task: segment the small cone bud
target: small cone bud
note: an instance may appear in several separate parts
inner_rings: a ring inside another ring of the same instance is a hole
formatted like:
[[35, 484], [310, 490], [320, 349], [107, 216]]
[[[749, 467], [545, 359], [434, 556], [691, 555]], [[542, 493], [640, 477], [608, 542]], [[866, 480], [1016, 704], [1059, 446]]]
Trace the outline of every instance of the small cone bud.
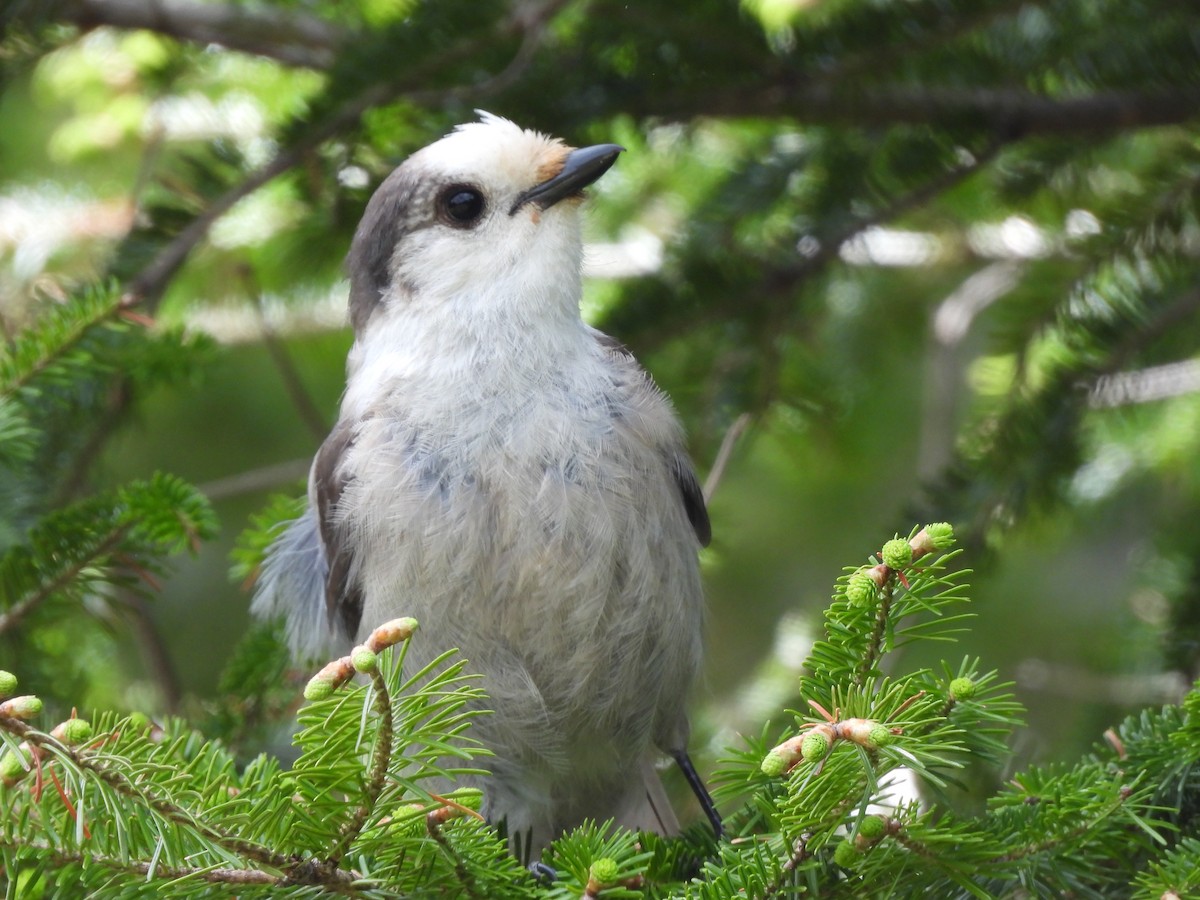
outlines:
[[377, 667], [377, 657], [376, 653], [367, 647], [360, 645], [352, 649], [350, 657], [355, 670], [360, 673], [369, 673], [374, 671]]
[[859, 861], [861, 854], [851, 841], [842, 841], [836, 847], [834, 851], [834, 861], [840, 866], [847, 869], [851, 869], [855, 868]]
[[847, 601], [854, 607], [865, 607], [873, 605], [876, 601], [878, 596], [876, 583], [866, 572], [860, 571], [852, 574], [847, 582], [846, 593]]
[[924, 530], [930, 535], [935, 550], [943, 551], [951, 548], [955, 542], [955, 538], [953, 528], [949, 523], [942, 522], [927, 525]]
[[483, 798], [483, 794], [481, 790], [476, 788], [459, 788], [445, 796], [449, 799], [460, 805], [476, 812], [482, 810]]
[[886, 726], [877, 723], [868, 731], [868, 739], [871, 747], [878, 748], [884, 747], [893, 743], [894, 736], [894, 732]]
[[619, 880], [620, 870], [616, 861], [610, 858], [603, 857], [593, 861], [589, 870], [589, 879], [603, 886], [615, 884]]
[[801, 756], [808, 762], [816, 762], [824, 758], [829, 751], [832, 742], [830, 737], [822, 728], [814, 728], [804, 735], [800, 749]]
[[876, 815], [867, 815], [862, 818], [858, 825], [858, 835], [872, 841], [876, 840], [882, 836], [886, 830], [887, 824], [883, 817]]
[[911, 564], [913, 557], [913, 548], [906, 539], [894, 539], [885, 543], [881, 551], [881, 559], [890, 569], [902, 570]]
[[332, 695], [335, 689], [333, 679], [322, 673], [316, 673], [306, 685], [303, 695], [306, 700], [313, 702], [326, 699]]
[[313, 701], [326, 699], [338, 688], [348, 681], [354, 674], [354, 668], [348, 656], [329, 663], [313, 676], [305, 687], [304, 696], [306, 700]]
[[18, 683], [16, 676], [12, 673], [5, 670], [0, 670], [0, 700], [3, 700], [15, 694]]
[[794, 755], [782, 752], [777, 748], [769, 752], [760, 765], [760, 770], [769, 777], [778, 777], [784, 774], [796, 761]]
[[0, 782], [8, 788], [15, 784], [28, 773], [28, 760], [18, 753], [10, 749], [0, 755]]
[[388, 621], [374, 629], [364, 645], [373, 652], [378, 653], [387, 648], [410, 638], [418, 626], [417, 620], [410, 617], [403, 617]]
[[867, 749], [877, 749], [888, 745], [893, 742], [894, 732], [886, 726], [873, 720], [858, 718], [843, 720], [838, 725], [841, 736]]
[[949, 691], [951, 696], [957, 700], [967, 700], [973, 697], [977, 691], [977, 686], [973, 679], [966, 677], [959, 677], [952, 680], [949, 685]]
[[911, 543], [914, 557], [918, 557], [934, 551], [941, 551], [948, 550], [955, 542], [952, 526], [947, 523], [932, 523], [924, 527], [912, 538]]
[[39, 698], [33, 695], [21, 695], [0, 703], [0, 716], [26, 720], [30, 719], [40, 713], [43, 707], [42, 702]]
[[50, 735], [68, 746], [78, 745], [90, 739], [93, 732], [91, 724], [83, 719], [71, 718], [55, 726]]

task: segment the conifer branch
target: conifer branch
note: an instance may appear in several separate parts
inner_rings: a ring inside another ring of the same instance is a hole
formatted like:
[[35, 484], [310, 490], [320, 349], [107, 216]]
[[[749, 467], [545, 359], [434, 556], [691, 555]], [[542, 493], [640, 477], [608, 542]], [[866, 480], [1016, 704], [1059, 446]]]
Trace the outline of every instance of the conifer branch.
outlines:
[[379, 797], [385, 787], [393, 750], [394, 725], [391, 696], [385, 680], [377, 667], [370, 672], [374, 697], [374, 708], [379, 720], [372, 756], [372, 763], [364, 788], [361, 801], [354, 811], [350, 820], [342, 827], [337, 841], [327, 857], [328, 864], [334, 868], [338, 865], [360, 834], [369, 817], [375, 809]]
[[74, 580], [87, 568], [96, 564], [112, 551], [116, 549], [129, 534], [131, 526], [126, 524], [111, 528], [93, 547], [91, 551], [64, 568], [51, 579], [39, 583], [35, 589], [21, 598], [8, 609], [0, 615], [0, 636], [12, 629], [31, 612]]
[[[240, 857], [282, 874], [261, 873], [279, 884], [313, 885], [341, 894], [356, 895], [353, 885], [359, 877], [356, 873], [333, 866], [315, 864], [310, 860], [278, 853], [254, 842], [241, 839], [236, 835], [200, 818], [186, 808], [158, 795], [144, 784], [136, 784], [120, 772], [93, 758], [87, 751], [65, 745], [51, 735], [40, 732], [18, 719], [0, 716], [0, 730], [6, 731], [34, 747], [43, 748], [68, 758], [79, 768], [88, 772], [119, 794], [144, 806], [180, 828], [190, 831]], [[257, 876], [248, 875], [249, 880], [232, 883], [262, 883]], [[196, 869], [195, 876], [200, 877], [202, 872], [214, 870]], [[254, 870], [231, 870], [237, 872]]]
[[[13, 361], [5, 373], [6, 379], [0, 390], [6, 395], [15, 394], [31, 385], [40, 376], [66, 357], [79, 346], [91, 330], [126, 312], [126, 305], [118, 295], [111, 294], [96, 302], [88, 304], [76, 303], [62, 309], [60, 330], [53, 334], [53, 343], [45, 347], [32, 343], [40, 338], [39, 334], [29, 331], [24, 332], [18, 339], [24, 338], [31, 343], [28, 348], [20, 348], [9, 354]], [[33, 348], [39, 351], [30, 360], [22, 360], [22, 349], [28, 354]]]
[[762, 896], [766, 898], [775, 896], [786, 887], [786, 882], [791, 874], [804, 862], [812, 856], [807, 845], [807, 836], [802, 836], [793, 843], [791, 855], [783, 862], [777, 878], [764, 888]]
[[278, 885], [281, 880], [278, 876], [256, 869], [188, 867], [166, 866], [138, 860], [122, 860], [90, 850], [86, 852], [72, 852], [37, 841], [16, 841], [0, 834], [0, 847], [5, 847], [12, 851], [33, 850], [43, 859], [58, 867], [73, 865], [100, 866], [113, 872], [173, 880], [190, 880], [232, 885]]
[[884, 639], [890, 626], [889, 618], [895, 590], [895, 579], [889, 578], [880, 590], [880, 597], [866, 651], [863, 656], [854, 677], [855, 686], [861, 688], [874, 671], [882, 655]]
[[[35, 746], [45, 748], [67, 757], [80, 768], [89, 772], [120, 794], [150, 809], [172, 823], [197, 833], [216, 844], [241, 856], [271, 868], [286, 872], [295, 867], [295, 861], [259, 845], [239, 838], [197, 818], [192, 812], [156, 794], [146, 786], [135, 784], [120, 772], [97, 761], [86, 751], [66, 746], [48, 734], [43, 733], [16, 719], [0, 716], [0, 728]], [[349, 880], [349, 874], [337, 881]]]
[[451, 860], [457, 879], [468, 897], [472, 900], [490, 900], [487, 896], [480, 892], [475, 878], [466, 865], [462, 857], [448, 841], [436, 816], [430, 814], [427, 818], [427, 831], [442, 850]]

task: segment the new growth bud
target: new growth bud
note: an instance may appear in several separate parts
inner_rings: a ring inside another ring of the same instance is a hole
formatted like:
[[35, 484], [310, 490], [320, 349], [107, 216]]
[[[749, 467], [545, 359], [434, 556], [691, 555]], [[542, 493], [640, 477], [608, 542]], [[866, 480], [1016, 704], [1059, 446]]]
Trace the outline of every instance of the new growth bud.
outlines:
[[350, 659], [355, 670], [360, 673], [369, 673], [375, 671], [377, 667], [377, 654], [368, 647], [359, 645], [355, 647], [351, 652]]
[[847, 869], [853, 869], [859, 861], [861, 854], [857, 847], [851, 841], [845, 840], [837, 844], [834, 850], [834, 861], [840, 866]]
[[906, 539], [893, 539], [885, 543], [881, 551], [880, 557], [885, 565], [892, 569], [901, 570], [910, 565], [913, 559], [913, 548]]
[[410, 617], [403, 617], [388, 621], [374, 629], [365, 643], [365, 647], [375, 653], [379, 653], [384, 649], [411, 638], [418, 626], [417, 620]]
[[811, 730], [803, 737], [800, 747], [800, 754], [803, 759], [810, 762], [817, 762], [826, 756], [832, 744], [832, 738], [822, 727], [816, 727]]
[[854, 607], [866, 607], [874, 604], [878, 596], [878, 588], [874, 580], [864, 571], [859, 571], [852, 574], [847, 582], [846, 593], [847, 601]]
[[85, 720], [73, 717], [55, 726], [50, 735], [68, 746], [78, 745], [90, 739], [93, 732], [91, 724]]
[[956, 700], [967, 700], [971, 698], [975, 695], [977, 688], [975, 681], [968, 677], [959, 677], [952, 680], [949, 684], [949, 692], [951, 697]]
[[0, 755], [0, 782], [6, 787], [10, 787], [15, 784], [28, 773], [29, 760], [25, 755], [28, 749], [28, 744], [21, 744], [22, 752], [15, 751], [10, 749]]
[[326, 699], [338, 688], [347, 682], [354, 674], [354, 668], [349, 657], [344, 657], [329, 663], [310, 679], [305, 688], [304, 694], [305, 700], [314, 701]]
[[4, 670], [0, 670], [0, 700], [6, 699], [14, 694], [17, 688], [18, 681], [15, 675], [10, 672]]
[[602, 857], [593, 861], [589, 870], [589, 879], [596, 882], [602, 886], [612, 885], [618, 880], [620, 872], [617, 862], [610, 858]]
[[867, 815], [862, 818], [858, 825], [858, 835], [863, 838], [872, 841], [882, 837], [887, 827], [887, 822], [883, 817], [876, 815]]
[[943, 522], [928, 524], [915, 535], [910, 542], [914, 558], [936, 551], [944, 551], [950, 549], [955, 542], [952, 525]]
[[0, 702], [0, 717], [5, 717], [28, 720], [40, 713], [43, 707], [40, 699], [33, 695], [22, 695]]

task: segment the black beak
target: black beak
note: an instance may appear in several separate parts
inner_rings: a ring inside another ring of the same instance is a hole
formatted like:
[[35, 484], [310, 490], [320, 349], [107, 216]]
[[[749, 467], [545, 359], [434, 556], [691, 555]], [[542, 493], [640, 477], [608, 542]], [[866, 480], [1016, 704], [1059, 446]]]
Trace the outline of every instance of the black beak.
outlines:
[[554, 177], [524, 192], [518, 196], [510, 210], [510, 216], [527, 204], [532, 202], [544, 211], [565, 198], [579, 195], [583, 189], [595, 182], [612, 166], [623, 147], [615, 144], [602, 144], [573, 150], [567, 156], [562, 170]]

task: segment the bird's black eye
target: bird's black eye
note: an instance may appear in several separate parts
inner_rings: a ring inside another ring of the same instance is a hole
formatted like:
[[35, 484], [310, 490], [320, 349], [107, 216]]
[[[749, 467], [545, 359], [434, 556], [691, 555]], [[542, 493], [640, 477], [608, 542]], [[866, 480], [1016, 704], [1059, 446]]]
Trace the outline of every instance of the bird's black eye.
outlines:
[[439, 211], [449, 224], [460, 227], [470, 227], [477, 223], [484, 211], [486, 205], [484, 195], [475, 188], [463, 185], [454, 185], [443, 191], [439, 198]]

